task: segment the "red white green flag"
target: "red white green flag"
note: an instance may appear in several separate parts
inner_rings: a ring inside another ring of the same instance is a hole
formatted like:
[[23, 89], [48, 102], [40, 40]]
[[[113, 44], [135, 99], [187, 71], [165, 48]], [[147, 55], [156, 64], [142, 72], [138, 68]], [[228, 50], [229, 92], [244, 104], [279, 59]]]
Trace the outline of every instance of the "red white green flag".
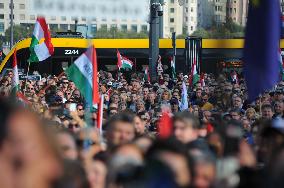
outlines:
[[119, 51], [117, 49], [117, 60], [118, 58], [117, 66], [119, 70], [122, 69], [132, 69], [133, 65], [133, 62], [127, 58], [121, 55]]
[[48, 29], [48, 27], [46, 23], [45, 18], [39, 17], [36, 22], [30, 46], [30, 53], [31, 51], [30, 57], [28, 61], [31, 62], [38, 62], [43, 61], [49, 57], [54, 54], [54, 48], [51, 42], [51, 38], [50, 33]]
[[12, 62], [13, 73], [12, 88], [12, 92], [13, 96], [17, 96], [16, 95], [19, 89], [19, 77], [18, 73], [17, 60], [17, 49], [15, 49], [13, 55], [13, 64]]

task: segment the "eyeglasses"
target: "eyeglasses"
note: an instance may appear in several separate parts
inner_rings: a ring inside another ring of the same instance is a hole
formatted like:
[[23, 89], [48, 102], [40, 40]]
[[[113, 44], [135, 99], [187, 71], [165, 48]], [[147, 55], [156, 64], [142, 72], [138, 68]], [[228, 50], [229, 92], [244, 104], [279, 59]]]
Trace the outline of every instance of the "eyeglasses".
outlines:
[[75, 128], [79, 128], [80, 126], [77, 124], [73, 125], [75, 124], [69, 124], [68, 127], [69, 129], [73, 129], [75, 126]]

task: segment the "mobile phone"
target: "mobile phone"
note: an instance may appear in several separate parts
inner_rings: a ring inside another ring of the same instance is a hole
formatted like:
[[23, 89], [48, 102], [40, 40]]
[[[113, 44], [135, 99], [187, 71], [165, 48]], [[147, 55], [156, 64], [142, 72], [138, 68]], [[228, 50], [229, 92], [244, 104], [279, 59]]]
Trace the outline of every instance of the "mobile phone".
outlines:
[[69, 111], [72, 112], [72, 111], [76, 111], [76, 103], [71, 103], [69, 107]]

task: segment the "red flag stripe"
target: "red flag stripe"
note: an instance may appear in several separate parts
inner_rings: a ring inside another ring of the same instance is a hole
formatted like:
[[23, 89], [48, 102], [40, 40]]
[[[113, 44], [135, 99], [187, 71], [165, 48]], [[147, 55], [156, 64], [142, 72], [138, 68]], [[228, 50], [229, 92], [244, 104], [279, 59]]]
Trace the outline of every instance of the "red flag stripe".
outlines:
[[49, 51], [49, 54], [52, 55], [54, 54], [54, 48], [51, 42], [51, 37], [46, 21], [44, 17], [38, 17], [37, 20], [40, 24], [43, 30], [44, 34], [45, 41], [44, 42], [46, 45]]

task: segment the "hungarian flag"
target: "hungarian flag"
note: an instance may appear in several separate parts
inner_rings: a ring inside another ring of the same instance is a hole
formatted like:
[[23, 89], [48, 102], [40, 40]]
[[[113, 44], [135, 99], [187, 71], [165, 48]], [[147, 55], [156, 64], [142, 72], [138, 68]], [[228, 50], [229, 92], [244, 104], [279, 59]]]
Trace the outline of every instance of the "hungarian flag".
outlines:
[[144, 82], [150, 82], [150, 77], [148, 65], [145, 69], [144, 74]]
[[117, 49], [117, 60], [118, 58], [117, 66], [119, 70], [122, 69], [132, 69], [133, 65], [133, 62], [127, 58], [121, 55], [119, 51]]
[[15, 49], [13, 55], [13, 61], [12, 66], [13, 70], [13, 74], [12, 89], [12, 95], [16, 97], [17, 95], [18, 90], [19, 92], [19, 77], [18, 73], [17, 60], [17, 49]]
[[196, 61], [194, 58], [194, 61], [191, 72], [190, 81], [191, 82], [189, 82], [191, 86], [194, 86], [197, 82], [198, 84], [199, 78], [199, 76], [196, 69]]
[[[31, 51], [30, 57], [28, 61], [31, 62], [38, 62], [43, 61], [49, 57], [54, 54], [54, 48], [51, 42], [51, 38], [50, 33], [48, 29], [48, 27], [44, 18], [40, 17], [38, 17], [36, 22], [30, 46], [30, 53]], [[42, 43], [42, 39], [44, 39], [43, 41]]]
[[175, 66], [175, 62], [171, 56], [171, 68], [172, 78], [175, 79], [176, 77], [176, 71]]
[[99, 104], [98, 104], [97, 119], [97, 127], [100, 133], [101, 136], [103, 132], [102, 131], [102, 123], [103, 117], [104, 101], [104, 95], [101, 95]]
[[94, 46], [92, 46], [84, 53], [69, 67], [65, 71], [69, 79], [72, 80], [85, 98], [87, 104], [91, 106], [100, 104], [99, 103], [99, 92], [97, 72], [97, 59], [96, 50]]

